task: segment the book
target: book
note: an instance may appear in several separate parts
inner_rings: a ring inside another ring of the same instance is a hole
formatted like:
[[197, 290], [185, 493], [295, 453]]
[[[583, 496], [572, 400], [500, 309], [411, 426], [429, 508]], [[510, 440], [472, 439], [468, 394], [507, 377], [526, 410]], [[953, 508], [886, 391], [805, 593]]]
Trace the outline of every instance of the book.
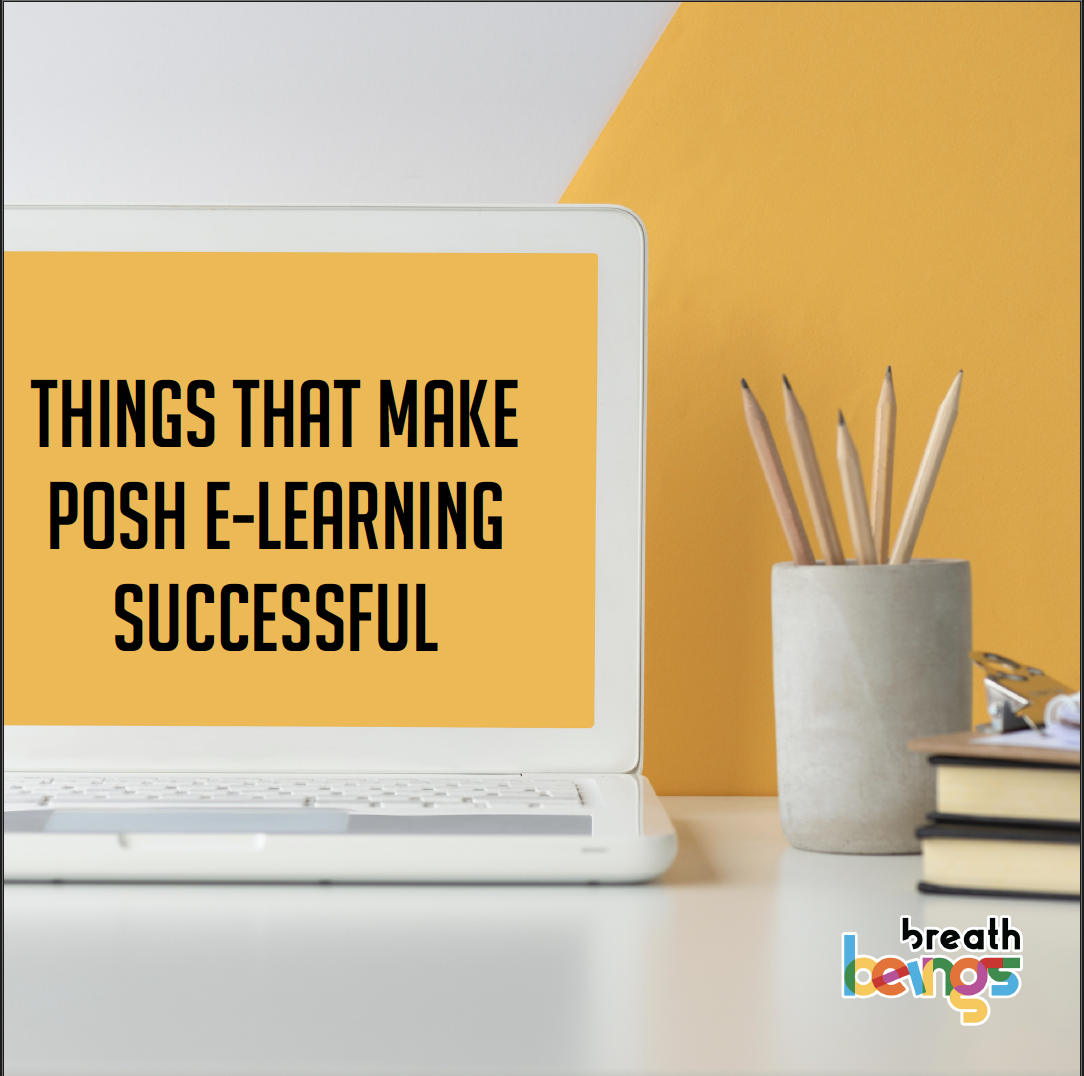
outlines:
[[1002, 826], [986, 823], [971, 824], [934, 822], [917, 830], [922, 845], [923, 877], [917, 888], [926, 893], [995, 896], [1020, 896], [1080, 900], [1080, 830], [1039, 826]]
[[994, 824], [1036, 824], [1057, 828], [1080, 828], [1080, 768], [1071, 764], [999, 758], [936, 755], [929, 760], [936, 770], [936, 810], [929, 817], [940, 822], [988, 822]]
[[932, 823], [917, 829], [923, 856], [922, 892], [1002, 896], [1028, 896], [1079, 900], [1080, 892], [1080, 752], [1013, 734], [980, 736], [970, 731], [910, 741], [910, 750], [929, 754], [936, 771], [936, 810], [928, 815]]

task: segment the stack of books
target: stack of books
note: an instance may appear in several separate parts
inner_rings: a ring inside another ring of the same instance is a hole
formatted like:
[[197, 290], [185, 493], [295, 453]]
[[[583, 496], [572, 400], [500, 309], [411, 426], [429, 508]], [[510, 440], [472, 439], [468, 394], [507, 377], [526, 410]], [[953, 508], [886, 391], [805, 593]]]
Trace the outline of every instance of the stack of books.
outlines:
[[909, 749], [930, 755], [930, 762], [936, 769], [936, 810], [928, 815], [930, 823], [916, 831], [922, 845], [923, 879], [918, 885], [922, 892], [1080, 899], [1080, 751], [1014, 745], [1000, 736], [980, 737], [971, 731], [911, 741]]

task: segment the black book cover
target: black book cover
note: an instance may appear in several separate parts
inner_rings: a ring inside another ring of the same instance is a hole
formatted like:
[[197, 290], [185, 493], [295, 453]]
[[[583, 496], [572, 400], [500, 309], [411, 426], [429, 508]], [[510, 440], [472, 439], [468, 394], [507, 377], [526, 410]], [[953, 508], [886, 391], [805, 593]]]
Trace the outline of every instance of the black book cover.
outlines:
[[916, 835], [921, 839], [945, 839], [1035, 841], [1054, 843], [1080, 843], [1080, 827], [1064, 828], [1060, 826], [1040, 826], [1033, 823], [1026, 825], [985, 824], [974, 822], [946, 822], [938, 821], [916, 829]]
[[917, 888], [921, 892], [929, 894], [1016, 898], [1080, 901], [1080, 894], [1070, 894], [1014, 890], [989, 889], [942, 886], [920, 881]]
[[934, 755], [929, 758], [930, 765], [935, 765], [998, 768], [1011, 768], [1053, 770], [1080, 770], [1079, 764], [1054, 761], [1021, 760], [1008, 758], [1000, 759], [985, 757], [942, 755]]
[[1080, 834], [1080, 822], [1053, 819], [1011, 818], [996, 816], [985, 816], [969, 814], [957, 814], [937, 811], [927, 812], [927, 817], [931, 822], [958, 825], [980, 825], [986, 827], [1028, 828], [1033, 829], [1055, 829], [1073, 831]]

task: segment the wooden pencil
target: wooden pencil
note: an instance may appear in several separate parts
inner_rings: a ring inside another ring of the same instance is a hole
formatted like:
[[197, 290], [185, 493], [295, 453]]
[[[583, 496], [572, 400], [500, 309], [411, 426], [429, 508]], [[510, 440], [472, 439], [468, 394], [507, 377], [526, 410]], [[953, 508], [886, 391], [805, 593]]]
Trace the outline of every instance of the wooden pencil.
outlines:
[[905, 564], [910, 561], [957, 416], [962, 380], [962, 369], [956, 376], [946, 396], [939, 407], [900, 525], [889, 563], [895, 565]]
[[846, 562], [806, 417], [785, 374], [783, 378], [786, 421], [803, 486], [813, 519], [814, 527], [826, 564], [842, 565]]
[[873, 468], [871, 478], [871, 511], [874, 543], [879, 563], [888, 563], [889, 555], [891, 508], [895, 434], [896, 430], [896, 402], [891, 367], [888, 366], [882, 387], [876, 413], [874, 441]]
[[795, 564], [811, 565], [816, 562], [766, 418], [743, 377], [741, 383], [746, 421]]
[[849, 523], [856, 559], [860, 565], [878, 564], [858, 453], [840, 410], [837, 432], [837, 456]]

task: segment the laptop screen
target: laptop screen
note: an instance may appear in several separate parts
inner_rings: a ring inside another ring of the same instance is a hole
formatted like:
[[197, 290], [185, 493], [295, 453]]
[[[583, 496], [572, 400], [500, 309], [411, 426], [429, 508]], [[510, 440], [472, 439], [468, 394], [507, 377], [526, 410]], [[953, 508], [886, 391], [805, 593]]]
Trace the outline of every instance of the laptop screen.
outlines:
[[7, 725], [590, 728], [594, 722], [598, 257], [590, 253], [299, 253], [99, 252], [18, 251], [5, 254], [5, 721]]

